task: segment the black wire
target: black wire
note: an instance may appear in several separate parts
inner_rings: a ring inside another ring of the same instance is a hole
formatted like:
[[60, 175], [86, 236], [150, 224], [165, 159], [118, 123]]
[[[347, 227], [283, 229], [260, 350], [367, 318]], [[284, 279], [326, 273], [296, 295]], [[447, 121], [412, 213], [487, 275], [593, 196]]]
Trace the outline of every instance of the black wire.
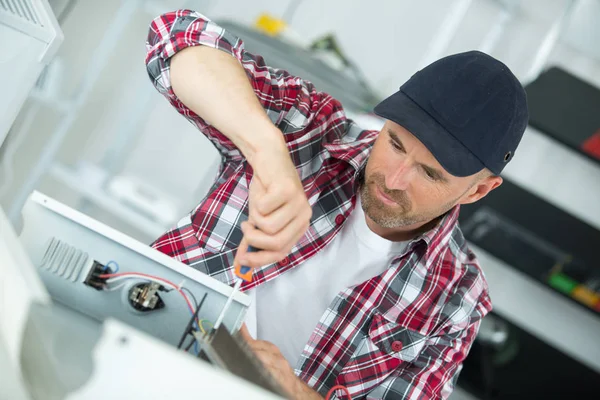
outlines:
[[[184, 331], [181, 337], [177, 347], [180, 350], [185, 340], [186, 336], [192, 332], [193, 328], [194, 321], [197, 319], [198, 313], [200, 309], [199, 305], [196, 309], [194, 313], [188, 322]], [[203, 302], [206, 295], [206, 293], [203, 299], [203, 300]]]
[[[194, 321], [198, 320], [198, 315], [201, 308], [207, 296], [206, 292], [201, 301], [197, 306], [194, 313], [188, 322], [184, 331], [181, 337], [177, 347], [179, 349], [181, 349], [187, 335], [189, 335], [194, 329], [193, 330]], [[192, 339], [192, 345], [195, 340], [195, 337], [193, 341]]]
[[193, 345], [196, 341], [196, 337], [193, 335], [192, 334], [192, 339], [188, 345], [187, 346], [186, 345], [185, 352], [188, 352]]
[[189, 332], [188, 333], [188, 329], [186, 326], [186, 330], [185, 330], [180, 338], [177, 348], [177, 349], [181, 349], [182, 346], [185, 340], [185, 339]]
[[199, 307], [198, 301], [197, 300], [193, 293], [187, 288], [185, 287], [181, 287], [182, 292], [183, 291], [185, 291], [192, 297], [194, 304], [195, 308], [198, 309]]
[[205, 293], [197, 307], [196, 313], [197, 312], [198, 312], [202, 306], [207, 296], [207, 293]]

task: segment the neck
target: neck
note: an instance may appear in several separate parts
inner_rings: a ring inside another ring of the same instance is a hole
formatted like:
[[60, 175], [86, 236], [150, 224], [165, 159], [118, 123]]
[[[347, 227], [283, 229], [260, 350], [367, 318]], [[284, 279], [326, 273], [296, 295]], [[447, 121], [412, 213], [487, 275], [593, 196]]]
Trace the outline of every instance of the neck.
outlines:
[[366, 223], [370, 230], [384, 239], [396, 242], [408, 241], [433, 228], [440, 220], [441, 216], [429, 221], [398, 228], [385, 228], [378, 225], [369, 217], [365, 213]]

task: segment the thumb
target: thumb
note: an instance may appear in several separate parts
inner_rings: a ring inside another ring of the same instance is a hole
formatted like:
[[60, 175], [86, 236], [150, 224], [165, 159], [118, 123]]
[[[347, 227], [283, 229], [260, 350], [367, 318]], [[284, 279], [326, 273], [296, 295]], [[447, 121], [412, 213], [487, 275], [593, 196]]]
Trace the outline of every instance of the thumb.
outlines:
[[241, 327], [239, 331], [242, 338], [248, 342], [250, 343], [254, 341], [256, 341], [252, 337], [248, 329], [246, 324], [244, 322]]

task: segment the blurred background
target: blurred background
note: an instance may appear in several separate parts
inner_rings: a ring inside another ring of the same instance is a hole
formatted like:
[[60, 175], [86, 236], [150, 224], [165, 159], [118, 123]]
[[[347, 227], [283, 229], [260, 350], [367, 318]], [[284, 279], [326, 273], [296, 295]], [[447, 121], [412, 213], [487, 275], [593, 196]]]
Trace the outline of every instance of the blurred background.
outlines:
[[[27, 196], [36, 189], [148, 244], [199, 203], [212, 183], [220, 158], [207, 140], [169, 106], [149, 82], [144, 65], [146, 35], [150, 21], [159, 14], [181, 8], [197, 10], [244, 39], [248, 50], [263, 55], [269, 64], [304, 77], [342, 101], [349, 116], [367, 128], [378, 129], [383, 122], [370, 113], [373, 105], [393, 92], [418, 69], [445, 55], [475, 49], [487, 52], [507, 64], [527, 88], [531, 120], [518, 152], [504, 173], [505, 184], [479, 204], [462, 208], [461, 223], [464, 233], [480, 257], [496, 308], [486, 320], [461, 375], [455, 399], [571, 398], [577, 394], [600, 393], [600, 340], [595, 339], [600, 311], [600, 263], [596, 252], [600, 244], [600, 26], [600, 1], [594, 0], [394, 0], [279, 0], [102, 0], [49, 0], [66, 37], [57, 57], [45, 70], [0, 149], [0, 203], [15, 223]], [[0, 0], [0, 8], [10, 4]]]

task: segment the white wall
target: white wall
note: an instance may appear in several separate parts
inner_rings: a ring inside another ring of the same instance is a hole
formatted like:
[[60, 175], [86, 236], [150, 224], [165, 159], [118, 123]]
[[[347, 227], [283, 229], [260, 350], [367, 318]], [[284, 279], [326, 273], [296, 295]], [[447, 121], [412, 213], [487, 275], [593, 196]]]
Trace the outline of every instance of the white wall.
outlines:
[[[136, 105], [150, 95], [151, 99], [143, 115], [145, 121], [131, 128], [138, 135], [134, 149], [121, 163], [123, 173], [141, 177], [177, 198], [182, 209], [187, 211], [198, 198], [198, 187], [206, 187], [206, 174], [212, 175], [216, 154], [205, 139], [171, 109], [161, 97], [149, 88], [143, 62], [145, 52], [144, 43], [149, 22], [158, 12], [183, 6], [183, 1], [171, 0], [158, 10], [136, 12], [111, 53], [108, 64], [70, 130], [58, 155], [58, 160], [70, 165], [83, 158], [99, 163], [111, 143], [123, 134], [122, 127]], [[329, 32], [334, 32], [344, 50], [360, 67], [382, 97], [390, 94], [417, 70], [436, 39], [438, 32], [459, 2], [446, 0], [398, 1], [374, 0], [367, 2], [356, 0], [303, 0], [290, 24], [293, 29], [309, 41]], [[505, 175], [600, 229], [600, 208], [593, 199], [600, 199], [600, 168], [572, 152], [527, 136]], [[67, 98], [76, 94], [84, 71], [102, 36], [123, 2], [119, 0], [106, 0], [101, 2], [79, 1], [64, 25], [65, 42], [60, 51], [66, 70], [64, 94]], [[534, 56], [552, 22], [564, 8], [565, 0], [519, 2], [521, 7], [507, 25], [491, 54], [501, 59], [522, 79], [529, 70]], [[472, 1], [466, 14], [442, 55], [479, 48], [502, 15], [500, 1]], [[187, 2], [187, 7], [196, 9], [214, 19], [229, 18], [251, 24], [262, 11], [281, 16], [291, 0], [199, 0]], [[0, 199], [5, 206], [40, 152], [42, 145], [56, 125], [61, 114], [44, 105], [29, 134], [30, 140], [21, 146], [15, 157], [16, 181], [7, 197]], [[600, 87], [600, 63], [567, 45], [559, 43], [550, 56], [550, 62], [561, 65]], [[48, 176], [39, 187], [50, 195], [75, 206], [81, 205], [79, 196]], [[86, 212], [137, 237], [144, 236], [95, 206], [88, 206]]]
[[[56, 157], [63, 164], [73, 166], [82, 160], [98, 164], [102, 162], [108, 148], [123, 135], [132, 131], [136, 138], [134, 151], [127, 154], [119, 163], [123, 174], [143, 178], [174, 200], [182, 214], [190, 209], [196, 201], [192, 201], [193, 196], [198, 197], [199, 186], [208, 187], [207, 174], [213, 175], [217, 154], [209, 142], [185, 120], [179, 116], [153, 88], [147, 77], [144, 64], [145, 44], [149, 23], [158, 13], [174, 9], [179, 5], [167, 4], [149, 11], [139, 7], [128, 21], [122, 33], [113, 44], [100, 75], [73, 122]], [[128, 1], [106, 0], [100, 2], [79, 1], [63, 25], [65, 39], [57, 58], [62, 68], [62, 81], [59, 96], [64, 101], [72, 101], [81, 91], [83, 81], [101, 40], [115, 20], [115, 16]], [[27, 174], [36, 163], [51, 134], [65, 115], [52, 104], [38, 104], [31, 129], [22, 132], [23, 120], [32, 108], [31, 103], [23, 110], [0, 154], [4, 154], [17, 134], [26, 134], [26, 141], [20, 145], [14, 155], [13, 170], [13, 182], [6, 196], [0, 198], [1, 205], [7, 208], [13, 201]], [[126, 223], [92, 202], [86, 201], [75, 191], [69, 189], [47, 173], [38, 188], [45, 193], [85, 212], [135, 237], [147, 242], [153, 238]], [[134, 109], [148, 97], [152, 98], [143, 110], [140, 124], [127, 128], [128, 121], [133, 117]], [[65, 2], [58, 1], [56, 6], [61, 9]]]
[[[422, 65], [425, 55], [438, 39], [437, 32], [460, 1], [433, 0], [421, 1], [398, 1], [372, 0], [367, 3], [357, 0], [303, 0], [290, 23], [291, 28], [309, 39], [314, 39], [333, 30], [345, 51], [361, 68], [377, 91], [383, 96], [392, 93]], [[589, 160], [549, 138], [530, 130], [525, 136], [513, 162], [504, 174], [507, 178], [579, 218], [600, 229], [600, 165]], [[566, 0], [529, 0], [525, 1], [504, 1], [517, 7], [515, 14], [507, 23], [491, 54], [506, 63], [520, 79], [526, 79], [531, 70], [535, 55], [552, 25], [569, 4]], [[594, 19], [589, 15], [600, 14], [600, 7], [595, 1], [580, 1], [574, 11], [573, 22], [565, 27], [564, 37], [568, 40], [558, 42], [549, 56], [547, 64], [560, 66], [600, 88], [600, 62], [572, 46], [576, 39], [588, 47], [600, 41], [600, 30], [592, 24], [587, 29], [579, 22]], [[484, 1], [473, 1], [445, 51], [439, 56], [481, 48], [494, 26], [502, 21], [502, 2]], [[230, 18], [252, 24], [260, 12], [266, 11], [280, 17], [292, 0], [275, 2], [267, 0], [256, 0], [251, 2], [220, 1], [211, 3], [206, 13], [213, 19]]]

